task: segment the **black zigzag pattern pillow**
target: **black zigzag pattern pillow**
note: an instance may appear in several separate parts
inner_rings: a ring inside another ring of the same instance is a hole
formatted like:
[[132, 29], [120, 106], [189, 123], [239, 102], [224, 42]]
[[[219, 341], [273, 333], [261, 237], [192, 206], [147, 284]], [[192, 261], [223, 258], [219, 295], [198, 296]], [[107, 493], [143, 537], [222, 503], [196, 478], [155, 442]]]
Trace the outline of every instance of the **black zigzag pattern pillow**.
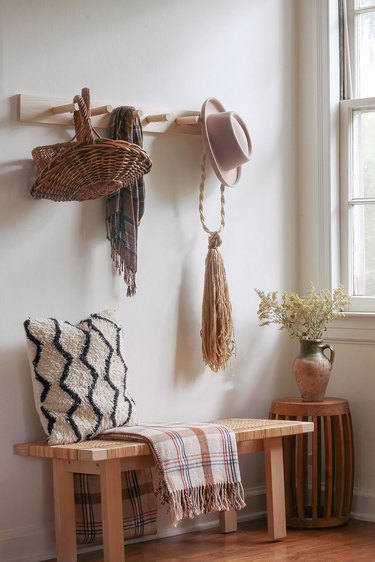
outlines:
[[48, 437], [49, 444], [67, 444], [93, 438], [107, 429], [119, 426], [136, 424], [135, 403], [128, 393], [126, 386], [127, 368], [124, 357], [122, 330], [113, 311], [104, 311], [90, 316], [76, 325], [54, 319], [29, 319], [24, 322], [28, 346], [28, 353], [32, 370], [35, 403], [44, 429]]

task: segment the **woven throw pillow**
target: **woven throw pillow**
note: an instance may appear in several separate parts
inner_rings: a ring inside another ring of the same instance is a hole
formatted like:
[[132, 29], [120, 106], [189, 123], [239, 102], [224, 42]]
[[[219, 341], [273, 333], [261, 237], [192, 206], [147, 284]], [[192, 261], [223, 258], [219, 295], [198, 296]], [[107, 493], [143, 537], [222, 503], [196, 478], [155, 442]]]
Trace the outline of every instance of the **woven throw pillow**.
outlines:
[[35, 403], [44, 429], [48, 437], [49, 444], [67, 444], [93, 438], [106, 429], [119, 426], [136, 424], [135, 403], [128, 393], [126, 387], [127, 367], [124, 360], [122, 330], [113, 311], [105, 311], [90, 316], [76, 325], [50, 318], [46, 319], [30, 318], [24, 322], [28, 346], [28, 353], [31, 365]]

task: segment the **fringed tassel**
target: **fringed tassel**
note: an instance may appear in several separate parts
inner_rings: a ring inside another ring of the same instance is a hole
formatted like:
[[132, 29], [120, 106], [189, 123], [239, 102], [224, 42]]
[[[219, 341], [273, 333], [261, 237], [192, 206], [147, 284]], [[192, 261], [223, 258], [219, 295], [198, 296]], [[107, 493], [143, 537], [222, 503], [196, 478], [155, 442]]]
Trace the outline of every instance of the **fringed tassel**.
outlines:
[[203, 151], [201, 162], [201, 178], [199, 194], [199, 211], [201, 223], [204, 230], [209, 236], [208, 252], [205, 263], [204, 290], [202, 308], [202, 327], [201, 332], [203, 360], [215, 373], [226, 368], [231, 357], [235, 352], [234, 329], [232, 319], [232, 310], [224, 264], [218, 248], [222, 243], [219, 234], [225, 225], [225, 209], [224, 184], [220, 185], [221, 199], [221, 215], [220, 228], [215, 231], [211, 231], [206, 224], [203, 210], [204, 188], [206, 176], [205, 171], [205, 165], [206, 155]]
[[127, 251], [123, 250], [124, 244], [120, 235], [121, 230], [120, 225], [120, 216], [119, 207], [120, 195], [117, 193], [116, 206], [115, 211], [113, 208], [113, 201], [110, 202], [108, 197], [107, 200], [107, 218], [106, 222], [107, 238], [110, 242], [111, 248], [111, 257], [116, 269], [121, 276], [122, 273], [124, 281], [127, 286], [127, 296], [132, 298], [136, 293], [136, 273], [126, 262], [126, 257]]
[[204, 362], [215, 372], [219, 371], [226, 368], [231, 357], [235, 352], [235, 348], [234, 331], [232, 319], [232, 311], [225, 269], [222, 257], [218, 248], [221, 244], [221, 240], [218, 232], [213, 232], [209, 239], [208, 252], [205, 263], [205, 268], [204, 287], [202, 309], [202, 328], [201, 332], [202, 342], [202, 350]]
[[228, 511], [231, 509], [238, 511], [246, 506], [244, 499], [244, 490], [241, 482], [230, 483], [224, 482], [215, 484], [209, 484], [188, 489], [170, 492], [162, 485], [163, 490], [159, 489], [161, 503], [168, 504], [168, 512], [171, 516], [173, 526], [177, 526], [180, 521], [184, 518], [188, 518], [192, 519], [196, 516], [209, 513], [223, 511]]
[[124, 266], [124, 280], [127, 286], [127, 296], [130, 297], [135, 296], [136, 292], [135, 272], [128, 268], [128, 267]]

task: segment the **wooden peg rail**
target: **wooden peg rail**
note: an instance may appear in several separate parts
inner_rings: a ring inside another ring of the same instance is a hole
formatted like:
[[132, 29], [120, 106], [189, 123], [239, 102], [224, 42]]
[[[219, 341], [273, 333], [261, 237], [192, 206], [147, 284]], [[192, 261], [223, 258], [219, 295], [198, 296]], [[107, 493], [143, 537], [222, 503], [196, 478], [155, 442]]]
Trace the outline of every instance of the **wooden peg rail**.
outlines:
[[[18, 115], [19, 121], [27, 123], [58, 124], [73, 127], [73, 111], [77, 109], [73, 103], [66, 99], [18, 94]], [[141, 121], [144, 133], [177, 133], [199, 135], [201, 134], [199, 123], [199, 112], [180, 110], [162, 111], [156, 108], [141, 106], [136, 106], [136, 112]], [[127, 104], [125, 103], [109, 104], [91, 100], [91, 111], [92, 123], [95, 128], [107, 128], [109, 123], [109, 116], [114, 107]]]

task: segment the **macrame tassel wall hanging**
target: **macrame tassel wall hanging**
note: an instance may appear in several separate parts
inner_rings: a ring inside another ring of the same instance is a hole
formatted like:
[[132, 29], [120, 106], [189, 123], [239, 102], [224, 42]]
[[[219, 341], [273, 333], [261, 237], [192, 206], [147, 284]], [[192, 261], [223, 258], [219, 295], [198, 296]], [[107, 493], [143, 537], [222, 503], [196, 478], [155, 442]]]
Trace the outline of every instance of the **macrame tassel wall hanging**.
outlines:
[[199, 200], [199, 210], [201, 223], [204, 230], [209, 236], [208, 253], [205, 262], [205, 271], [202, 310], [202, 327], [201, 331], [203, 360], [213, 371], [217, 372], [227, 367], [231, 357], [235, 352], [235, 346], [234, 331], [232, 319], [232, 311], [224, 263], [219, 248], [222, 242], [220, 236], [225, 224], [225, 209], [224, 184], [221, 184], [221, 220], [219, 230], [211, 231], [206, 225], [203, 208], [205, 178], [205, 165], [206, 155], [204, 151], [201, 162], [201, 178]]
[[[235, 351], [235, 342], [232, 318], [232, 309], [224, 264], [219, 249], [221, 242], [220, 234], [225, 225], [225, 201], [224, 194], [225, 186], [233, 186], [238, 183], [241, 175], [241, 165], [249, 161], [252, 148], [251, 140], [245, 124], [238, 114], [232, 111], [226, 111], [223, 105], [215, 98], [208, 98], [202, 105], [199, 119], [204, 149], [201, 161], [201, 176], [199, 202], [200, 219], [204, 230], [209, 236], [208, 253], [206, 259], [202, 311], [202, 327], [201, 332], [203, 359], [206, 364], [215, 372], [225, 369]], [[206, 224], [203, 209], [206, 154], [209, 158], [213, 170], [221, 184], [221, 220], [219, 230], [211, 231]]]

